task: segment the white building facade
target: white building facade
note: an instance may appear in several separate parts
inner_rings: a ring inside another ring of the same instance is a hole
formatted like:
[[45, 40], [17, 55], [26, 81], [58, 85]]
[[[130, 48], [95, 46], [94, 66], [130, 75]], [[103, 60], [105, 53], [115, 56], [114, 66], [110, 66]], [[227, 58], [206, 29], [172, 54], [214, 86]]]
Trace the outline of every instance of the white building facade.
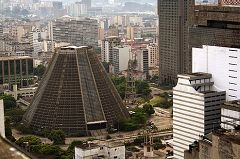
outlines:
[[148, 49], [144, 48], [142, 49], [140, 49], [136, 51], [137, 66], [137, 70], [143, 72], [146, 76], [149, 75], [149, 53]]
[[110, 37], [106, 37], [103, 41], [102, 39], [101, 46], [101, 56], [102, 62], [111, 62], [112, 64], [113, 58], [113, 48], [120, 45], [121, 43], [121, 39], [119, 37], [115, 36], [108, 36]]
[[1, 136], [5, 138], [5, 124], [4, 121], [5, 123], [4, 114], [4, 107], [3, 100], [0, 100], [0, 136]]
[[131, 58], [131, 46], [120, 46], [118, 47], [114, 47], [113, 50], [113, 59], [114, 73], [118, 73], [120, 72], [128, 69], [128, 63]]
[[199, 139], [199, 135], [205, 135], [211, 132], [215, 127], [219, 126], [221, 118], [221, 106], [225, 101], [225, 92], [223, 91], [219, 92], [213, 91], [213, 83], [211, 74], [201, 73], [194, 73], [192, 74], [182, 75], [178, 75], [178, 82], [176, 86], [173, 90], [173, 147], [174, 157], [178, 159], [184, 159], [184, 150], [188, 149], [190, 144]]
[[226, 100], [229, 101], [240, 99], [240, 49], [234, 48], [221, 47], [213, 46], [203, 46], [203, 48], [193, 48], [192, 53], [192, 72], [202, 72], [211, 73], [214, 83], [214, 90], [222, 90], [226, 91]]
[[114, 159], [125, 159], [125, 148], [124, 144], [120, 143], [122, 144], [111, 143], [111, 144], [98, 145], [81, 148], [82, 147], [75, 147], [75, 159], [90, 159], [97, 158]]

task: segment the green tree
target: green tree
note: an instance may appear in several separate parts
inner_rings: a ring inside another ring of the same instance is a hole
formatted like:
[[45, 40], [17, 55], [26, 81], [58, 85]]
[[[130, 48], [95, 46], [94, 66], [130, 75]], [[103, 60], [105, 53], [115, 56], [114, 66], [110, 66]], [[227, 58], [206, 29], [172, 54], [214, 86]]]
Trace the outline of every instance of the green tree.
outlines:
[[122, 99], [126, 98], [125, 97], [126, 83], [126, 78], [124, 77], [120, 77], [115, 76], [111, 77], [111, 78], [118, 92]]
[[30, 148], [31, 152], [32, 152], [45, 155], [54, 155], [57, 157], [55, 158], [62, 156], [60, 155], [64, 155], [64, 152], [59, 146], [47, 144], [38, 144], [36, 145], [32, 145]]
[[4, 108], [7, 109], [11, 109], [16, 107], [16, 101], [13, 96], [4, 94], [0, 96], [0, 99], [3, 99], [4, 103]]
[[135, 139], [134, 139], [133, 143], [135, 144], [133, 145], [141, 146], [144, 142], [144, 136], [139, 136]]
[[49, 138], [52, 142], [53, 140], [53, 144], [60, 145], [61, 144], [65, 144], [65, 133], [61, 130], [52, 130], [48, 135], [48, 140]]
[[15, 123], [19, 123], [22, 119], [23, 115], [25, 112], [25, 111], [19, 108], [13, 108], [15, 109], [11, 109], [7, 111], [6, 110], [5, 116], [8, 116], [11, 120], [11, 121]]
[[43, 65], [42, 64], [38, 65], [35, 69], [34, 67], [34, 75], [39, 76], [37, 77], [42, 78], [46, 70], [46, 67]]
[[66, 152], [68, 157], [69, 157], [73, 158], [74, 152], [75, 147], [78, 146], [82, 145], [84, 143], [81, 141], [73, 141], [69, 146]]
[[142, 125], [146, 123], [147, 119], [146, 113], [138, 111], [137, 113], [136, 111], [132, 118], [133, 122], [136, 124], [142, 124]]
[[148, 116], [150, 116], [155, 113], [155, 111], [152, 105], [148, 103], [147, 103], [143, 105], [143, 109], [146, 114], [148, 114]]
[[34, 145], [40, 145], [42, 143], [40, 138], [39, 138], [35, 136], [31, 135], [29, 136], [25, 136], [18, 139], [15, 143], [20, 146], [23, 147], [24, 147], [26, 142], [28, 142], [28, 143], [30, 147]]
[[18, 123], [16, 126], [16, 129], [22, 133], [23, 134], [33, 134], [33, 130], [29, 127], [28, 127], [22, 123]]
[[137, 80], [135, 84], [136, 89], [136, 93], [139, 94], [140, 94], [146, 97], [150, 95], [151, 91], [149, 84], [145, 81], [141, 80]]
[[6, 138], [13, 142], [17, 141], [16, 140], [12, 135], [11, 122], [12, 121], [8, 118], [6, 118], [5, 121], [5, 134]]

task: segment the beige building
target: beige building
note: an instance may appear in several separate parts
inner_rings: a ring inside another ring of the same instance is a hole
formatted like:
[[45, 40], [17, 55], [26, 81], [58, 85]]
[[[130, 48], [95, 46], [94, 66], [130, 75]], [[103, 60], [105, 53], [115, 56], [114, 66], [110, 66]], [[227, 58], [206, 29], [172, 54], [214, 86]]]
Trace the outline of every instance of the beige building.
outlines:
[[154, 43], [151, 44], [150, 43], [147, 47], [148, 51], [148, 57], [149, 63], [148, 61], [149, 67], [154, 67], [154, 68], [158, 66], [159, 64], [159, 54], [158, 45]]
[[134, 40], [134, 38], [140, 38], [141, 34], [141, 30], [139, 26], [131, 26], [127, 27], [127, 39], [132, 40]]
[[117, 27], [115, 26], [109, 26], [108, 33], [107, 31], [107, 36], [119, 36], [119, 31]]
[[105, 30], [101, 28], [98, 28], [98, 40], [104, 40], [105, 36]]
[[239, 159], [240, 157], [240, 131], [238, 130], [230, 131], [222, 130], [218, 130], [207, 136], [202, 137], [199, 141], [195, 141], [193, 144], [189, 145], [189, 150], [185, 150], [184, 155], [184, 159]]

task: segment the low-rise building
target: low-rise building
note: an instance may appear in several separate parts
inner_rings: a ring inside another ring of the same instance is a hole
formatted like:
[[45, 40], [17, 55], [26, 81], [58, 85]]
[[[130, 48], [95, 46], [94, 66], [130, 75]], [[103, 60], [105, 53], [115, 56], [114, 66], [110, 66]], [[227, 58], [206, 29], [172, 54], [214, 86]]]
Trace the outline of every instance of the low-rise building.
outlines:
[[201, 137], [200, 141], [195, 141], [193, 144], [189, 145], [189, 149], [184, 151], [184, 159], [239, 159], [240, 157], [240, 152], [239, 154], [240, 148], [240, 134], [239, 130], [233, 131], [228, 131], [221, 129], [219, 130], [213, 132], [213, 133], [206, 136]]
[[240, 126], [240, 100], [236, 100], [234, 101], [230, 101], [223, 104], [221, 110], [221, 124], [222, 122], [221, 126], [225, 129], [234, 129], [236, 127]]
[[12, 91], [10, 90], [6, 90], [5, 89], [4, 94], [12, 95], [17, 101], [18, 97], [33, 97], [37, 89], [37, 87], [20, 88], [18, 90], [17, 85], [13, 85], [13, 89]]
[[12, 85], [16, 84], [19, 88], [28, 87], [30, 84], [30, 82], [33, 78], [33, 58], [28, 56], [1, 56], [0, 59], [0, 80], [2, 84], [8, 85], [8, 88], [5, 89], [10, 89]]
[[89, 159], [98, 158], [115, 159], [125, 159], [125, 146], [123, 143], [119, 142], [107, 142], [109, 143], [102, 144], [96, 145], [98, 144], [84, 144], [80, 146], [75, 147], [75, 159]]

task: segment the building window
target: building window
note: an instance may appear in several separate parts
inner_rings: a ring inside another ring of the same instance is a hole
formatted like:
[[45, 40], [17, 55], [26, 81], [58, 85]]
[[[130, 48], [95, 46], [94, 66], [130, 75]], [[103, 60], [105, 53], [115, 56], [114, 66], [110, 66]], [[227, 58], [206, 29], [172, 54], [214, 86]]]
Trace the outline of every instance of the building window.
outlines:
[[150, 147], [147, 147], [147, 152], [150, 152]]

